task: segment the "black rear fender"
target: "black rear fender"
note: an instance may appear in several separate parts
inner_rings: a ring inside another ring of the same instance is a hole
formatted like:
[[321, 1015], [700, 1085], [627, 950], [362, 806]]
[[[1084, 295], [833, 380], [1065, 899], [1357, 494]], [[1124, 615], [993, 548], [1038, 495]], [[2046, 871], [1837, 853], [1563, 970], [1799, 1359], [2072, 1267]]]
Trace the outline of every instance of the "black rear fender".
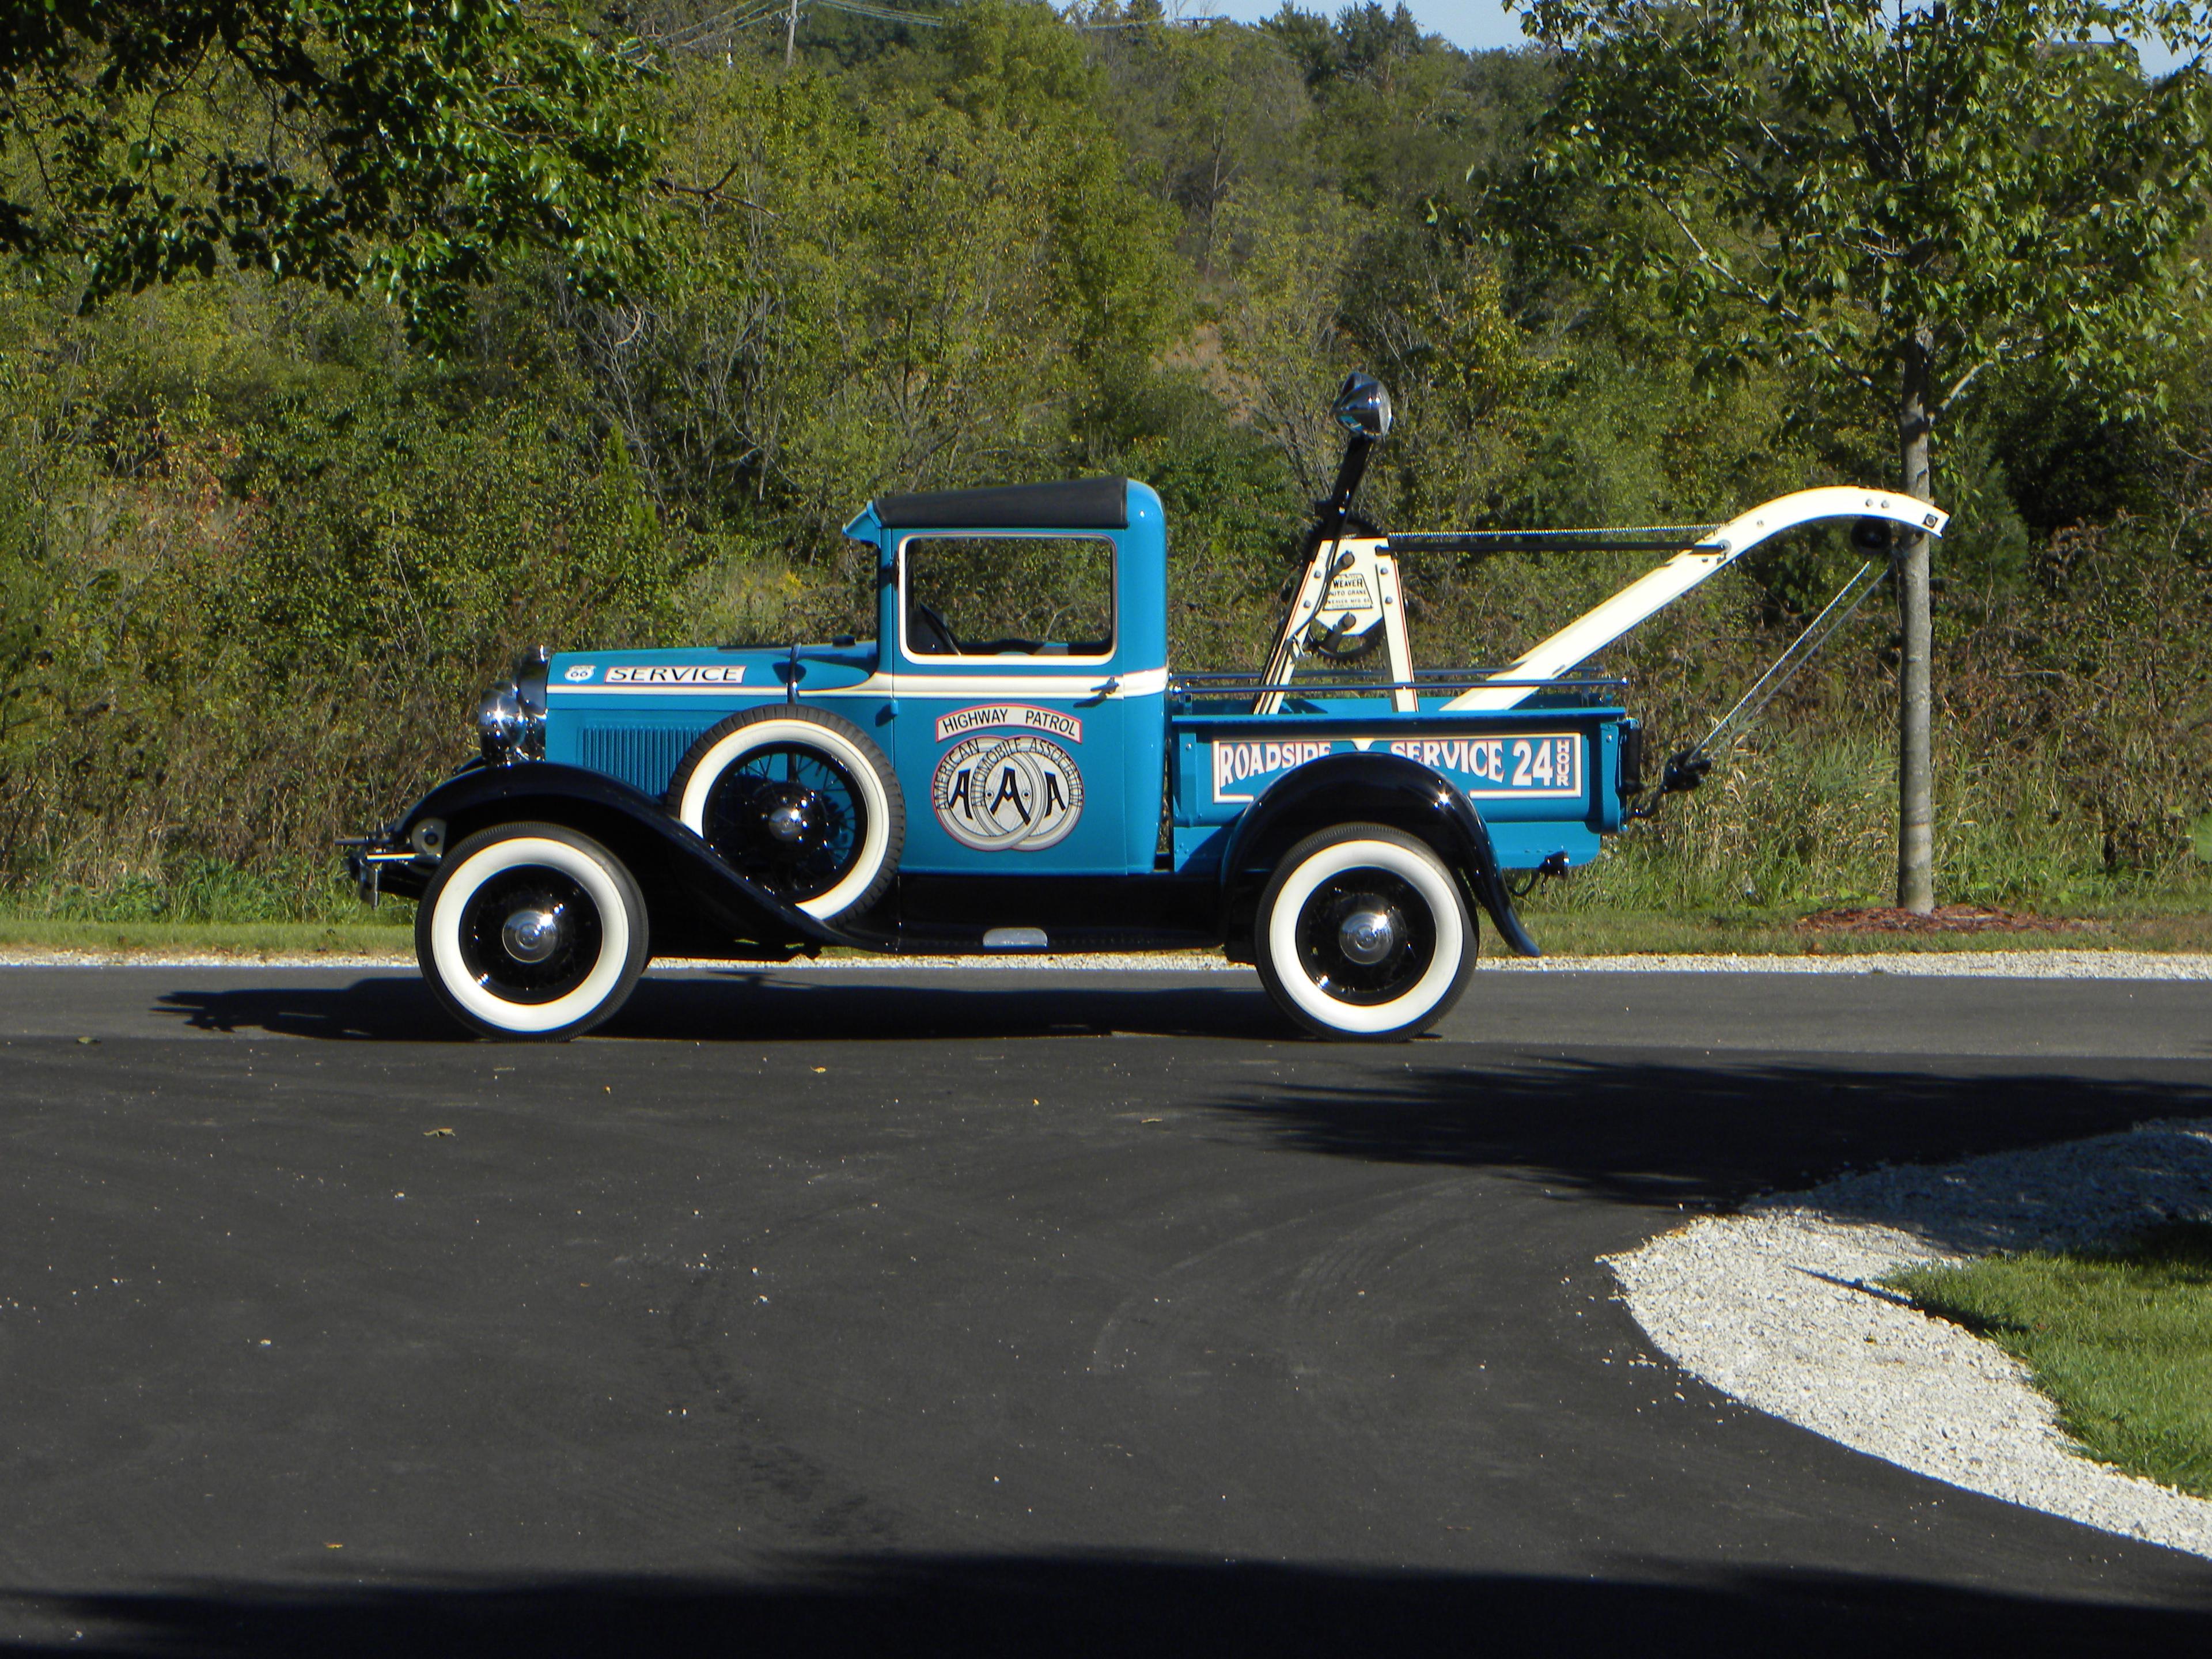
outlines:
[[1328, 755], [1293, 769], [1267, 788], [1237, 823], [1222, 863], [1223, 926], [1232, 947], [1248, 934], [1259, 893], [1285, 853], [1304, 836], [1335, 824], [1357, 822], [1384, 824], [1420, 837], [1462, 878], [1470, 898], [1489, 914], [1501, 937], [1518, 953], [1533, 957], [1541, 954], [1513, 912], [1486, 824], [1465, 793], [1443, 775], [1406, 757], [1389, 753], [1354, 752]]
[[[656, 954], [680, 954], [687, 945], [709, 950], [735, 939], [775, 946], [842, 942], [842, 934], [741, 876], [651, 797], [603, 774], [551, 763], [526, 762], [503, 767], [472, 766], [437, 786], [385, 833], [384, 843], [396, 849], [417, 845], [416, 830], [433, 820], [443, 825], [441, 850], [454, 848], [470, 836], [502, 823], [544, 821], [572, 829], [605, 844], [629, 869], [647, 899]], [[386, 866], [381, 875], [384, 890], [419, 897], [435, 867], [426, 860]]]

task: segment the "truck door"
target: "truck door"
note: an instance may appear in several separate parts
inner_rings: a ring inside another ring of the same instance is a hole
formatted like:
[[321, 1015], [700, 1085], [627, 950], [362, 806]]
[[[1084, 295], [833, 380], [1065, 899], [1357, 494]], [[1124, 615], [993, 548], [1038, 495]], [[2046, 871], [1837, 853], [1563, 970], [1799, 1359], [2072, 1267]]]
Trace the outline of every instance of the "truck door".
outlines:
[[[1128, 630], [1116, 599], [1120, 536], [1110, 531], [1065, 532], [924, 530], [900, 534], [896, 544], [896, 636], [886, 641], [896, 678], [895, 761], [908, 809], [902, 869], [921, 872], [1024, 875], [1120, 874], [1151, 866], [1152, 823], [1139, 838], [1130, 836], [1128, 776], [1131, 696], [1122, 652]], [[1157, 728], [1160, 698], [1147, 682], [1139, 705]]]

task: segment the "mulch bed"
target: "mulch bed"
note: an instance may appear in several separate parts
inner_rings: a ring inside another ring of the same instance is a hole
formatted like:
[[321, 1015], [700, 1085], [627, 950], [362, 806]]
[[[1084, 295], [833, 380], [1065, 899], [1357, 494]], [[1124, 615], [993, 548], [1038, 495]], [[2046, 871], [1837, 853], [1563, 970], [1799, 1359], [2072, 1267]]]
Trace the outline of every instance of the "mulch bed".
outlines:
[[1795, 924], [1796, 932], [1818, 935], [1884, 933], [1942, 934], [1989, 933], [2075, 933], [2093, 930], [2098, 924], [2078, 919], [2048, 918], [1972, 903], [1940, 906], [1930, 915], [1918, 915], [1894, 907], [1837, 908], [1808, 915]]

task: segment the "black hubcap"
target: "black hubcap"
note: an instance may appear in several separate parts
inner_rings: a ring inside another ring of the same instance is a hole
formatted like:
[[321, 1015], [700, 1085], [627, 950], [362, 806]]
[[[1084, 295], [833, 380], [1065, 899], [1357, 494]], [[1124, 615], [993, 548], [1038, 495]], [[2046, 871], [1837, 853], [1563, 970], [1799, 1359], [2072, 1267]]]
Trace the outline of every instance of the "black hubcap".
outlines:
[[1318, 988], [1340, 1001], [1364, 1006], [1388, 1003], [1405, 994], [1426, 974], [1436, 956], [1436, 923], [1427, 902], [1410, 883], [1387, 870], [1364, 869], [1344, 872], [1322, 882], [1307, 896], [1297, 918], [1296, 935], [1299, 963]]
[[603, 933], [599, 908], [583, 887], [567, 873], [544, 866], [521, 866], [498, 872], [483, 882], [468, 899], [459, 923], [459, 943], [465, 963], [477, 984], [504, 1000], [523, 1004], [550, 1003], [573, 991], [586, 979], [600, 957]]
[[866, 806], [857, 782], [848, 770], [821, 750], [802, 744], [773, 744], [754, 751], [721, 774], [710, 793], [705, 812], [705, 837], [723, 858], [746, 877], [796, 902], [813, 898], [836, 889], [857, 864], [866, 830]]

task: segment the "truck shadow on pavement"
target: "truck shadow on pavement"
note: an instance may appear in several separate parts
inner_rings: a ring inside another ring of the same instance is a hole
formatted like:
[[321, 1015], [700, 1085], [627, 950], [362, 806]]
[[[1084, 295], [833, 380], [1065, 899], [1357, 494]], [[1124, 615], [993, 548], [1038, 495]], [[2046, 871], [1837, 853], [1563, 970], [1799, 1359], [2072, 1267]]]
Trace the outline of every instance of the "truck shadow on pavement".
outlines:
[[[1162, 1036], [1289, 1040], [1294, 1033], [1250, 977], [1218, 973], [1193, 974], [1172, 988], [1115, 989], [1091, 974], [1069, 975], [1046, 987], [1024, 974], [1024, 988], [965, 988], [878, 979], [864, 983], [739, 969], [646, 980], [618, 1015], [582, 1041], [617, 1038], [685, 1041], [836, 1041], [1133, 1033]], [[157, 1006], [196, 1030], [230, 1033], [252, 1031], [332, 1041], [467, 1042], [476, 1040], [443, 1012], [420, 978], [410, 974], [367, 977], [343, 986], [286, 984], [216, 990], [192, 988], [164, 993]]]
[[[1407, 1062], [1421, 1048], [1311, 1043], [1293, 1039], [1263, 994], [1237, 976], [1199, 974], [1168, 988], [1126, 989], [1085, 981], [1004, 991], [742, 973], [650, 980], [605, 1034], [611, 1038], [810, 1044], [1134, 1033], [1231, 1040], [1210, 1074], [1204, 1061], [1155, 1080], [1156, 1102], [1202, 1136], [1253, 1137], [1285, 1150], [1334, 1158], [1475, 1169], [1534, 1184], [1562, 1200], [1584, 1195], [1644, 1212], [1705, 1211], [1885, 1165], [1939, 1163], [2116, 1133], [2158, 1118], [2212, 1117], [2212, 1084], [2192, 1061], [2051, 1063], [1838, 1055], [1798, 1062], [1758, 1052], [1688, 1060], [1680, 1050], [1559, 1059], [1490, 1047], [1474, 1066]], [[160, 1006], [195, 1029], [372, 1043], [470, 1043], [416, 976], [392, 975], [349, 982], [171, 991]], [[2188, 1180], [2212, 1182], [2212, 1146], [2206, 1146]], [[577, 1047], [613, 1057], [597, 1035]]]
[[[1816, 1064], [1777, 1064], [1771, 1055], [1686, 1063], [1658, 1057], [1522, 1060], [1475, 1070], [1434, 1066], [1389, 1070], [1299, 1067], [1285, 1079], [1218, 1097], [1208, 1103], [1235, 1129], [1299, 1152], [1379, 1163], [1463, 1166], [1522, 1177], [1562, 1200], [1583, 1194], [1647, 1209], [1702, 1212], [1886, 1165], [1939, 1164], [2122, 1132], [2155, 1120], [2212, 1116], [2212, 1089], [2198, 1066], [2172, 1062], [2172, 1076], [2100, 1076], [1996, 1069], [1989, 1060], [1868, 1061], [1839, 1055]], [[2140, 1194], [2146, 1225], [2158, 1219], [2158, 1206], [2184, 1216], [2212, 1195], [2212, 1143], [2177, 1158], [2166, 1147]], [[1957, 1248], [1990, 1249], [1985, 1220], [1960, 1207]], [[1869, 1182], [1862, 1215], [1872, 1216], [1884, 1183]], [[2063, 1193], [2021, 1193], [2020, 1202], [2063, 1201]]]
[[9, 1648], [17, 1655], [370, 1656], [466, 1653], [473, 1656], [684, 1655], [849, 1651], [1082, 1656], [1442, 1652], [1662, 1653], [1748, 1651], [1850, 1655], [2018, 1644], [2022, 1650], [2187, 1652], [2212, 1632], [2212, 1596], [2179, 1560], [2166, 1588], [2176, 1606], [2025, 1595], [1885, 1577], [1757, 1570], [1656, 1583], [1604, 1578], [1389, 1571], [1086, 1556], [832, 1559], [769, 1582], [607, 1576], [335, 1589], [240, 1585], [155, 1592], [8, 1595], [17, 1619], [32, 1619], [42, 1632]]

